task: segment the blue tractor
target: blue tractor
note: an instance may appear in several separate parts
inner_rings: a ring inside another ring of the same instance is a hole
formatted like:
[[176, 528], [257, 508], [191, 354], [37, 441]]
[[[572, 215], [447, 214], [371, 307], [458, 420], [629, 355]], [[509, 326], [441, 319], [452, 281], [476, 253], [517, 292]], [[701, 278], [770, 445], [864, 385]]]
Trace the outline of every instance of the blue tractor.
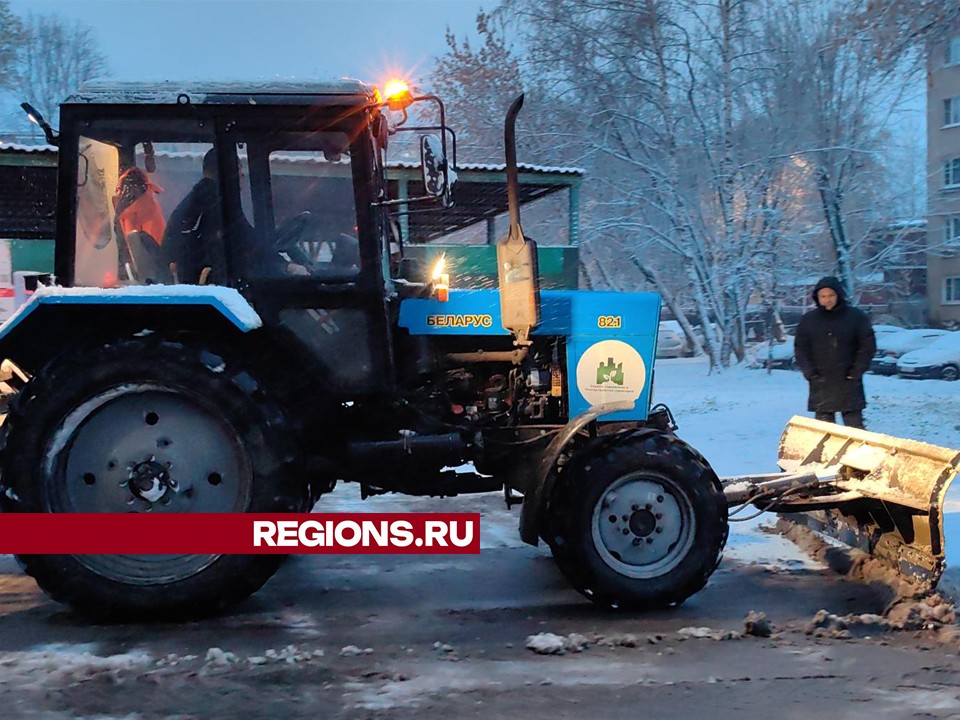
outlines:
[[[60, 146], [55, 286], [39, 290], [0, 330], [0, 354], [25, 382], [11, 401], [2, 430], [2, 511], [7, 512], [307, 512], [330, 491], [339, 482], [356, 483], [364, 497], [389, 492], [434, 496], [503, 490], [507, 502], [520, 504], [520, 534], [527, 543], [547, 542], [564, 576], [589, 600], [609, 608], [653, 608], [679, 604], [704, 586], [719, 560], [727, 535], [727, 504], [720, 482], [705, 458], [676, 436], [669, 410], [650, 407], [660, 301], [653, 293], [538, 291], [535, 247], [520, 228], [514, 126], [522, 97], [509, 110], [505, 124], [510, 230], [498, 247], [499, 290], [447, 290], [444, 276], [404, 259], [396, 211], [451, 203], [453, 141], [439, 98], [400, 91], [386, 96], [357, 81], [326, 84], [89, 86], [62, 104], [59, 135], [47, 135]], [[279, 555], [21, 555], [20, 563], [48, 594], [86, 614], [156, 618], [208, 615], [255, 592], [278, 569]], [[391, 198], [385, 171], [386, 144], [401, 139], [419, 153], [424, 174], [415, 197]], [[417, 102], [431, 106], [439, 122], [411, 127], [403, 124]]]

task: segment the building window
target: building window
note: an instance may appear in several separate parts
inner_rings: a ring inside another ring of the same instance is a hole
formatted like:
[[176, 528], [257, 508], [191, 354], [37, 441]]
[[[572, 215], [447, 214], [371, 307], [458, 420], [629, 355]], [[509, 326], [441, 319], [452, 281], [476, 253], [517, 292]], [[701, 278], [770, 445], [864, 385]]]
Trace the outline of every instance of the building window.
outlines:
[[952, 97], [944, 100], [944, 125], [948, 126], [953, 125], [960, 124], [960, 97]]
[[960, 36], [951, 38], [951, 39], [947, 45], [946, 50], [945, 65], [951, 65], [960, 64]]
[[960, 243], [960, 216], [954, 216], [946, 219], [944, 238], [944, 242], [947, 244], [956, 244]]
[[960, 186], [960, 156], [946, 161], [944, 165], [944, 187], [955, 187]]
[[960, 304], [960, 277], [948, 277], [944, 279], [944, 304]]

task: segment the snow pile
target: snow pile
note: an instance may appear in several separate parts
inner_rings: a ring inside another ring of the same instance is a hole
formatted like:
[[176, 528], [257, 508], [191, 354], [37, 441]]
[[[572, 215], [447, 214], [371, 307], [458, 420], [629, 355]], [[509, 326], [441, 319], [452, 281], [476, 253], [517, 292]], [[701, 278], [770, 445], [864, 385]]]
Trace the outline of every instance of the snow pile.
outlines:
[[676, 633], [677, 640], [700, 639], [708, 639], [718, 641], [741, 639], [744, 635], [740, 632], [729, 630], [717, 630], [707, 627], [690, 627], [680, 628]]
[[122, 682], [125, 675], [142, 670], [152, 664], [153, 658], [145, 652], [135, 650], [120, 654], [102, 656], [85, 649], [91, 646], [51, 645], [39, 650], [4, 653], [0, 662], [0, 685], [14, 685], [20, 688], [53, 685], [61, 686], [79, 683], [98, 677], [106, 676], [116, 683]]
[[578, 653], [583, 651], [589, 646], [590, 642], [585, 636], [574, 632], [564, 637], [553, 633], [546, 632], [528, 636], [525, 642], [525, 647], [538, 654], [545, 655], [562, 655], [568, 652]]
[[612, 647], [619, 647], [636, 648], [644, 644], [649, 644], [654, 645], [660, 643], [664, 638], [663, 634], [653, 633], [642, 637], [632, 633], [623, 633], [625, 634], [601, 635], [597, 635], [594, 639], [594, 643], [601, 646]]
[[289, 665], [306, 663], [324, 657], [325, 653], [323, 649], [303, 650], [292, 644], [287, 646], [279, 651], [272, 649], [267, 650], [261, 660], [260, 656], [252, 656], [247, 659], [250, 664], [284, 663]]
[[211, 647], [206, 654], [205, 661], [209, 664], [216, 666], [227, 666], [238, 662], [238, 658], [234, 653], [224, 651], [220, 648], [216, 647]]
[[919, 600], [902, 599], [886, 611], [884, 615], [870, 614], [850, 614], [839, 616], [822, 609], [807, 623], [803, 631], [809, 635], [844, 639], [859, 636], [905, 630], [939, 629], [946, 625], [952, 625], [955, 620], [954, 606], [936, 594]]
[[886, 612], [886, 617], [895, 629], [913, 630], [918, 629], [935, 629], [945, 625], [952, 625], [955, 621], [955, 607], [939, 595], [934, 594], [917, 600], [905, 599], [898, 602]]
[[772, 633], [772, 625], [764, 613], [750, 610], [744, 620], [744, 634], [748, 636], [752, 636], [764, 638], [770, 637]]
[[[218, 647], [209, 647], [203, 659], [203, 670], [213, 670], [245, 665], [260, 666], [275, 664], [295, 665], [307, 663], [324, 657], [326, 652], [322, 649], [306, 650], [291, 644], [279, 650], [270, 648], [260, 655], [253, 655], [245, 657]], [[175, 653], [170, 653], [156, 662], [157, 668], [171, 668], [198, 660], [198, 656], [191, 654], [181, 656]]]
[[852, 629], [856, 629], [858, 635], [866, 635], [887, 632], [892, 629], [891, 623], [882, 616], [874, 614], [865, 614], [837, 616], [821, 608], [804, 628], [804, 632], [815, 637], [826, 637], [838, 639], [848, 639], [854, 636]]
[[373, 648], [361, 648], [355, 645], [350, 645], [343, 647], [339, 652], [340, 657], [351, 657], [363, 655], [368, 655], [373, 653]]

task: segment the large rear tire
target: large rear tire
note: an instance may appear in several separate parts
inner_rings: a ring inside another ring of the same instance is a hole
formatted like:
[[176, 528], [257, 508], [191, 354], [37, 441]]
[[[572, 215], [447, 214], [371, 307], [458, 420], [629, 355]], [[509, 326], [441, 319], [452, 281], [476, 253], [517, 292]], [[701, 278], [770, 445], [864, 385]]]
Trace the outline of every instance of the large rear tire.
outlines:
[[[14, 401], [4, 427], [2, 510], [12, 512], [305, 512], [306, 488], [293, 471], [290, 432], [286, 419], [253, 376], [229, 358], [207, 349], [147, 336], [74, 352], [48, 364], [28, 383]], [[23, 567], [49, 595], [82, 613], [101, 618], [132, 620], [172, 619], [210, 615], [258, 590], [275, 572], [283, 556], [197, 555], [31, 555], [17, 557]]]
[[680, 604], [703, 587], [718, 564], [728, 534], [727, 507], [718, 478], [702, 456], [672, 434], [643, 430], [608, 439], [587, 447], [574, 456], [559, 475], [545, 517], [551, 549], [561, 571], [579, 592], [602, 607], [627, 609], [652, 609]]

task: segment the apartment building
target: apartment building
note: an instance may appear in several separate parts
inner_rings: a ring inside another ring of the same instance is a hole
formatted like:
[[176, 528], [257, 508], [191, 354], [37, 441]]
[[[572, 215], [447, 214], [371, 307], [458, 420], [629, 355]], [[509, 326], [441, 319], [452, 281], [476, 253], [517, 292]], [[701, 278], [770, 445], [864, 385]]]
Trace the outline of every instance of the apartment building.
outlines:
[[928, 55], [927, 130], [927, 186], [928, 214], [927, 233], [929, 313], [931, 323], [949, 326], [960, 323], [960, 25], [942, 38], [930, 44]]

